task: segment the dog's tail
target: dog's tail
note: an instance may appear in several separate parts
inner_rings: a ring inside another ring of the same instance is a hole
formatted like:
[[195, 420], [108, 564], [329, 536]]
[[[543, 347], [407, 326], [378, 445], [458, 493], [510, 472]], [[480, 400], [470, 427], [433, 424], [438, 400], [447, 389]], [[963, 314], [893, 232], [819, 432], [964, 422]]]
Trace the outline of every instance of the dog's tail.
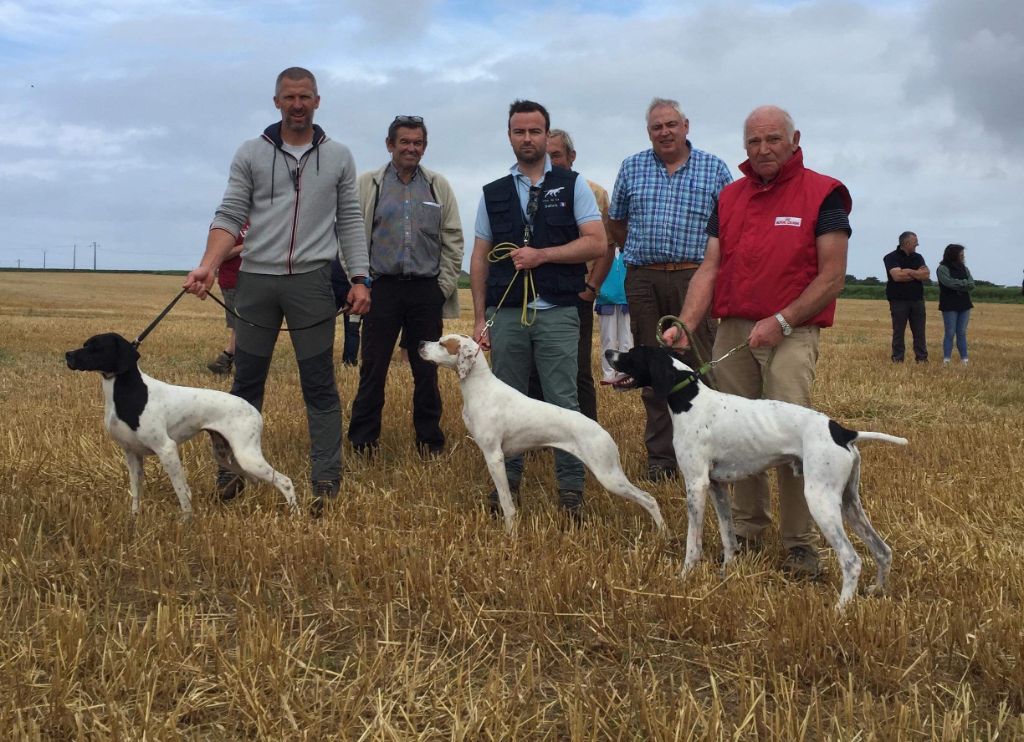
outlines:
[[875, 440], [887, 442], [899, 445], [908, 445], [908, 439], [878, 432], [864, 431], [858, 431], [856, 441], [864, 440]]

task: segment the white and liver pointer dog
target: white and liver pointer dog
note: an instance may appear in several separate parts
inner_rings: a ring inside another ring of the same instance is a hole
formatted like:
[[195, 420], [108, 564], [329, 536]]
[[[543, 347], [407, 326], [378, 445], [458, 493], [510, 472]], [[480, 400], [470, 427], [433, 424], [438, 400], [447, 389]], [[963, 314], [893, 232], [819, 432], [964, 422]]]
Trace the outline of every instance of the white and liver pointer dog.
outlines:
[[463, 403], [462, 416], [467, 429], [482, 452], [497, 491], [507, 529], [511, 532], [516, 514], [504, 466], [504, 457], [517, 455], [532, 449], [551, 447], [565, 451], [579, 458], [607, 490], [639, 505], [647, 511], [659, 529], [664, 529], [664, 522], [658, 505], [652, 496], [631, 484], [621, 469], [618, 448], [607, 431], [581, 413], [529, 398], [494, 376], [475, 341], [467, 336], [449, 334], [436, 341], [422, 341], [419, 346], [419, 354], [424, 359], [456, 371], [460, 380]]
[[171, 480], [181, 506], [183, 519], [189, 519], [192, 513], [191, 496], [178, 453], [178, 445], [204, 430], [210, 434], [217, 463], [241, 475], [271, 483], [283, 494], [294, 512], [298, 509], [293, 484], [289, 478], [274, 469], [266, 462], [261, 451], [262, 417], [252, 405], [240, 398], [220, 391], [171, 385], [152, 378], [141, 372], [138, 366], [139, 353], [134, 346], [117, 333], [106, 333], [89, 338], [81, 349], [66, 352], [66, 363], [71, 370], [96, 371], [101, 374], [105, 401], [104, 424], [111, 437], [124, 449], [129, 473], [132, 515], [137, 514], [144, 485], [143, 456], [157, 455]]
[[605, 355], [612, 367], [631, 378], [617, 385], [621, 388], [651, 387], [656, 397], [666, 401], [671, 411], [674, 451], [686, 484], [688, 527], [684, 574], [700, 560], [702, 527], [707, 491], [711, 490], [724, 548], [724, 564], [736, 555], [737, 545], [725, 483], [737, 481], [780, 464], [790, 464], [804, 476], [804, 492], [810, 513], [839, 558], [843, 581], [837, 608], [841, 608], [853, 597], [861, 570], [861, 561], [843, 528], [844, 518], [873, 554], [878, 570], [873, 592], [883, 591], [891, 566], [892, 552], [871, 525], [859, 500], [860, 455], [853, 442], [860, 440], [879, 440], [906, 446], [906, 439], [881, 433], [852, 431], [814, 410], [775, 400], [753, 400], [718, 392], [701, 382], [698, 375], [667, 348], [636, 347], [626, 353], [609, 350]]

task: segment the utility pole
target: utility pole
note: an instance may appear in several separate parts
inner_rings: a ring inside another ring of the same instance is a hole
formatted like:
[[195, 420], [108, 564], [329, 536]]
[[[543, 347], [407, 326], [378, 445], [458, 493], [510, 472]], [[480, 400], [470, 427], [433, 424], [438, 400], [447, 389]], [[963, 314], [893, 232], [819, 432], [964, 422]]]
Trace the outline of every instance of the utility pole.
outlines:
[[21, 268], [21, 258], [17, 259], [18, 269], [20, 270]]

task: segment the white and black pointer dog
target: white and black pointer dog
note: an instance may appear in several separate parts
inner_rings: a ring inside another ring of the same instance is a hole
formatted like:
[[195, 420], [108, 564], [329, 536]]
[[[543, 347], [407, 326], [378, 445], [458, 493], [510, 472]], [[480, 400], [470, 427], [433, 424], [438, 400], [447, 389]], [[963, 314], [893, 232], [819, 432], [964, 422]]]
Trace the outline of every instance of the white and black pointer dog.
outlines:
[[183, 519], [190, 519], [192, 512], [191, 497], [178, 452], [178, 445], [204, 430], [210, 434], [217, 463], [241, 475], [271, 483], [282, 493], [294, 512], [298, 510], [293, 484], [289, 478], [274, 469], [266, 462], [261, 451], [262, 417], [252, 405], [240, 398], [220, 391], [171, 385], [152, 378], [141, 372], [138, 366], [139, 353], [134, 346], [117, 333], [107, 333], [90, 337], [81, 349], [66, 352], [66, 363], [71, 370], [96, 371], [101, 374], [105, 401], [104, 423], [109, 434], [125, 451], [129, 473], [132, 515], [138, 512], [144, 485], [143, 456], [157, 455], [171, 480], [181, 506]]
[[494, 376], [475, 341], [467, 336], [449, 334], [436, 341], [421, 341], [418, 352], [422, 358], [456, 371], [460, 380], [463, 403], [462, 415], [466, 427], [483, 454], [497, 491], [507, 530], [512, 530], [516, 513], [504, 466], [504, 456], [514, 456], [533, 449], [551, 447], [565, 451], [579, 458], [607, 490], [639, 505], [647, 511], [659, 529], [664, 530], [664, 522], [657, 502], [647, 493], [631, 484], [621, 469], [618, 448], [608, 432], [583, 414], [529, 398]]
[[861, 440], [879, 440], [906, 446], [906, 439], [881, 433], [852, 431], [814, 410], [775, 400], [753, 400], [718, 392], [701, 382], [698, 375], [667, 348], [636, 347], [626, 353], [609, 350], [605, 355], [612, 367], [631, 378], [617, 385], [621, 388], [651, 387], [656, 397], [667, 401], [672, 416], [674, 452], [686, 483], [688, 522], [684, 575], [702, 558], [701, 534], [707, 491], [711, 491], [724, 547], [724, 564], [736, 555], [737, 545], [725, 483], [734, 482], [781, 464], [790, 464], [804, 476], [804, 492], [810, 513], [837, 555], [842, 574], [842, 587], [837, 608], [841, 608], [854, 596], [862, 564], [843, 528], [843, 519], [866, 544], [877, 564], [877, 578], [872, 593], [884, 590], [892, 562], [892, 552], [872, 526], [863, 509], [859, 497], [860, 455], [854, 443]]

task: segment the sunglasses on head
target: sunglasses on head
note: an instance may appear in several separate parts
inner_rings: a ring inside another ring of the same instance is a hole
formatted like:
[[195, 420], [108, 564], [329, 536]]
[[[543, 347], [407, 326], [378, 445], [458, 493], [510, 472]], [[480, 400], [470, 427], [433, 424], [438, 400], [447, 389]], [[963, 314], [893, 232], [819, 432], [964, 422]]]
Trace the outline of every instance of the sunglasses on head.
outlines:
[[423, 117], [419, 116], [401, 115], [397, 115], [394, 119], [392, 123], [403, 124], [423, 124]]

